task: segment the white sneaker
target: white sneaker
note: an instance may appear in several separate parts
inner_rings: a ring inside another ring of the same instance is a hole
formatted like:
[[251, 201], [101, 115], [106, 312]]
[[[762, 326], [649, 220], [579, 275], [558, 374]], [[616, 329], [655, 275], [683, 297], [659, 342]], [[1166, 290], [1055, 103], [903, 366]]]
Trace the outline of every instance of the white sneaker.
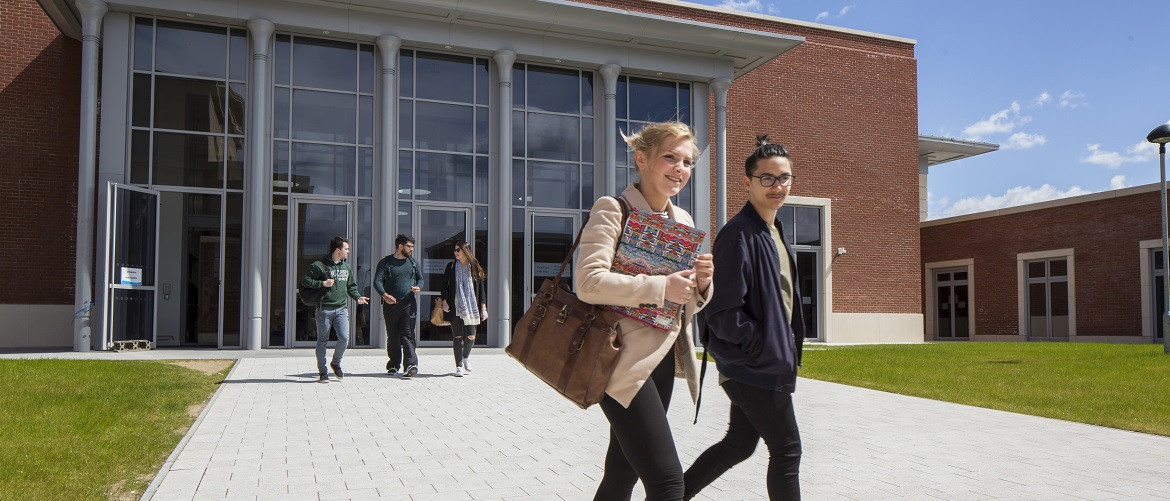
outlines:
[[462, 377], [463, 375], [463, 368], [461, 367], [457, 367], [454, 375], [456, 376], [454, 377]]
[[462, 367], [464, 372], [469, 374], [471, 371], [469, 365], [468, 359], [466, 357], [462, 362]]

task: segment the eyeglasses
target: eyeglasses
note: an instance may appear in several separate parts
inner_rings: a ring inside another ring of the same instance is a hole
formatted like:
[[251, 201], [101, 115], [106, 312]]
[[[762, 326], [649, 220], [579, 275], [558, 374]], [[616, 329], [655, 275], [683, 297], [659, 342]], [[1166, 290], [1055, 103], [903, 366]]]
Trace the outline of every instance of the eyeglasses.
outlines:
[[766, 174], [761, 176], [749, 175], [749, 177], [760, 179], [760, 185], [764, 187], [770, 187], [778, 183], [781, 187], [786, 187], [791, 185], [796, 176], [791, 174], [784, 174], [778, 177]]

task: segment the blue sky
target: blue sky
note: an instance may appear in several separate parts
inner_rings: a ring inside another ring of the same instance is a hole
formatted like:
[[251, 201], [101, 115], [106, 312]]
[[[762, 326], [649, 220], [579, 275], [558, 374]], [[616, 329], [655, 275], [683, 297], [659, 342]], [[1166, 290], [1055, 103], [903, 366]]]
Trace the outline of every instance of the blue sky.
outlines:
[[[918, 65], [919, 133], [999, 144], [1001, 150], [931, 168], [929, 179], [929, 218], [933, 219], [1058, 198], [1159, 182], [1157, 149], [1144, 141], [1147, 134], [1170, 117], [1170, 1], [1062, 2], [1047, 0], [985, 0], [970, 2], [939, 0], [857, 0], [853, 1], [697, 0], [698, 3], [914, 39]], [[1160, 44], [1164, 54], [1155, 54], [1150, 48]]]

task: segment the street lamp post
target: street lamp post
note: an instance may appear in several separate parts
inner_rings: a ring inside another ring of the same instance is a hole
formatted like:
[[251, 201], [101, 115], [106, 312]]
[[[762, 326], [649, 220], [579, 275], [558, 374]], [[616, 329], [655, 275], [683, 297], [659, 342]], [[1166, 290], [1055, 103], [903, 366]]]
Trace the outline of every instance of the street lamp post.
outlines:
[[1162, 124], [1151, 131], [1146, 138], [1149, 142], [1158, 144], [1160, 165], [1161, 220], [1162, 226], [1162, 261], [1164, 300], [1163, 304], [1166, 311], [1161, 317], [1164, 349], [1164, 353], [1170, 354], [1170, 240], [1168, 240], [1168, 227], [1165, 161], [1166, 143], [1170, 141], [1170, 124]]

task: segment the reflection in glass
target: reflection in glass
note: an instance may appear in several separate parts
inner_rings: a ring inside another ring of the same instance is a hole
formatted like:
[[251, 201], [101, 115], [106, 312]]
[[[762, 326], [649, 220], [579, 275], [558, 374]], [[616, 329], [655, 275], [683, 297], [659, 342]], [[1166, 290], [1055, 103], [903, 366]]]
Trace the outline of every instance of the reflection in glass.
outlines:
[[[347, 205], [340, 204], [312, 203], [301, 202], [297, 204], [297, 221], [295, 251], [295, 266], [293, 275], [298, 281], [313, 262], [328, 254], [328, 245], [331, 239], [336, 236], [350, 237]], [[295, 339], [299, 342], [316, 341], [317, 335], [314, 318], [315, 308], [305, 306], [302, 301], [296, 300]], [[330, 341], [336, 341], [336, 333], [330, 330]], [[295, 286], [290, 293], [295, 294]]]
[[273, 63], [274, 83], [282, 85], [289, 85], [291, 66], [290, 65], [291, 51], [290, 36], [283, 34], [278, 34], [275, 38], [275, 43]]
[[360, 144], [370, 145], [373, 144], [374, 126], [373, 97], [361, 96], [359, 99], [359, 140]]
[[224, 255], [223, 304], [222, 347], [240, 347], [240, 328], [242, 245], [242, 220], [243, 204], [242, 193], [227, 193], [224, 232]]
[[153, 65], [152, 56], [154, 27], [152, 18], [136, 18], [134, 30], [134, 54], [133, 58], [134, 70], [151, 71]]
[[240, 83], [230, 83], [228, 87], [228, 134], [244, 135], [245, 108], [246, 84]]
[[362, 147], [358, 149], [358, 167], [359, 171], [358, 184], [358, 196], [367, 197], [372, 196], [373, 184], [373, 173], [374, 167], [373, 148]]
[[155, 286], [155, 260], [157, 240], [157, 195], [119, 188], [116, 192], [115, 212], [116, 216], [115, 233], [112, 238], [111, 277], [122, 277], [121, 268], [133, 268], [141, 270], [141, 283], [136, 285]]
[[631, 77], [629, 86], [630, 119], [651, 122], [671, 120], [677, 119], [677, 104], [676, 85], [672, 82], [637, 78]]
[[405, 150], [400, 150], [399, 155], [399, 166], [397, 190], [400, 198], [407, 199], [413, 198], [413, 156], [412, 152]]
[[294, 89], [292, 98], [292, 138], [297, 139], [346, 143], [356, 143], [356, 101], [355, 96], [328, 92]]
[[373, 93], [374, 83], [374, 58], [373, 47], [369, 45], [361, 45], [359, 55], [359, 82], [360, 92], [365, 93]]
[[230, 34], [229, 77], [232, 80], [245, 80], [247, 72], [247, 36], [245, 30], [231, 29]]
[[1069, 337], [1070, 320], [1068, 304], [1069, 299], [1068, 288], [1068, 282], [1061, 281], [1051, 283], [1049, 288], [1050, 294], [1050, 313], [1051, 337], [1064, 338]]
[[292, 49], [293, 86], [349, 91], [357, 91], [357, 57], [356, 44], [347, 42], [299, 37], [295, 37]]
[[226, 140], [226, 187], [229, 189], [242, 189], [243, 185], [243, 168], [245, 152], [244, 149], [244, 139], [237, 137], [228, 137]]
[[220, 27], [192, 24], [172, 21], [160, 20], [157, 22], [156, 39], [155, 69], [160, 72], [186, 75], [225, 78], [227, 67], [227, 29]]
[[293, 143], [291, 156], [292, 192], [353, 196], [355, 187], [355, 148], [350, 146], [338, 146], [300, 143]]
[[481, 59], [477, 61], [475, 69], [476, 103], [478, 104], [485, 105], [489, 103], [489, 74], [488, 63], [486, 59]]
[[527, 157], [543, 159], [575, 161], [580, 160], [580, 123], [577, 117], [536, 113], [528, 113], [529, 122], [527, 130]]
[[418, 152], [416, 169], [418, 177], [416, 185], [415, 199], [424, 200], [439, 200], [457, 202], [472, 202], [474, 185], [473, 161], [471, 156], [465, 155], [424, 152]]
[[404, 148], [410, 148], [414, 147], [413, 138], [413, 101], [405, 99], [399, 99], [399, 126], [398, 130], [399, 140], [399, 147]]
[[422, 52], [417, 52], [416, 69], [417, 97], [421, 98], [468, 103], [474, 103], [474, 82], [473, 61], [472, 57]]
[[936, 335], [940, 338], [949, 338], [953, 337], [950, 301], [951, 290], [951, 286], [939, 286], [936, 291], [937, 305], [936, 311], [937, 325], [937, 330]]
[[1034, 283], [1028, 285], [1028, 292], [1029, 330], [1028, 334], [1030, 338], [1046, 338], [1049, 334], [1047, 326], [1047, 310], [1046, 283]]
[[969, 312], [967, 294], [968, 286], [962, 285], [957, 285], [954, 287], [955, 305], [955, 333], [956, 337], [969, 338]]
[[[155, 132], [153, 148], [153, 171], [152, 184], [157, 185], [221, 188], [223, 179], [224, 141], [223, 136], [213, 136], [159, 132]], [[233, 156], [238, 153], [232, 151]]]
[[134, 74], [133, 79], [132, 125], [138, 127], [150, 127], [151, 93], [151, 76], [147, 74]]
[[593, 76], [592, 72], [584, 72], [581, 76], [581, 114], [586, 115], [593, 115]]
[[477, 156], [475, 159], [475, 202], [486, 204], [489, 200], [489, 158], [485, 156]]
[[290, 159], [289, 148], [289, 143], [286, 141], [273, 141], [273, 191], [278, 192], [287, 192], [289, 188], [289, 163]]
[[529, 206], [565, 208], [574, 209], [579, 208], [579, 192], [580, 184], [578, 168], [577, 164], [567, 164], [530, 161], [528, 166], [529, 174], [528, 192], [531, 197]]
[[150, 132], [135, 130], [131, 134], [130, 182], [134, 184], [142, 184], [144, 185], [149, 183], [149, 174]]
[[[454, 246], [456, 242], [468, 239], [467, 229], [468, 217], [464, 210], [441, 210], [424, 208], [419, 210], [419, 233], [415, 253], [418, 258], [423, 274], [423, 291], [438, 292], [441, 286], [444, 267], [454, 259]], [[437, 327], [430, 324], [428, 315], [423, 315], [420, 319], [420, 328], [419, 337], [420, 341], [450, 341], [450, 327]], [[420, 306], [420, 315], [423, 310], [429, 311], [433, 295], [419, 295], [427, 301]]]
[[112, 312], [112, 318], [110, 324], [111, 341], [140, 340], [146, 340], [155, 341], [154, 323], [155, 297], [155, 291], [149, 290], [114, 289], [111, 308]]
[[224, 132], [224, 86], [223, 82], [161, 76], [156, 76], [155, 83], [154, 123], [156, 128], [205, 132]]
[[528, 110], [541, 111], [563, 113], [580, 113], [579, 95], [579, 71], [528, 65], [528, 71], [527, 75], [529, 88], [528, 97]]
[[414, 95], [414, 60], [413, 51], [403, 50], [400, 55], [398, 70], [399, 78], [399, 93], [401, 97], [410, 97]]
[[816, 207], [795, 207], [795, 222], [794, 227], [795, 239], [795, 243], [799, 245], [805, 245], [818, 246], [821, 244], [820, 209]]
[[417, 105], [417, 124], [416, 147], [420, 149], [472, 153], [474, 145], [474, 107], [469, 106], [424, 102], [419, 101]]
[[288, 196], [278, 195], [272, 199], [271, 241], [269, 281], [270, 285], [269, 296], [269, 327], [268, 346], [273, 347], [282, 347], [286, 345], [286, 300], [287, 294], [295, 294], [295, 288], [286, 287], [288, 219]]
[[489, 138], [489, 112], [487, 107], [476, 107], [475, 114], [475, 132], [476, 140], [475, 151], [479, 154], [486, 154], [490, 153]]
[[273, 135], [277, 138], [289, 138], [289, 133], [290, 95], [290, 89], [286, 87], [276, 87], [273, 91]]
[[357, 237], [353, 251], [351, 264], [356, 275], [355, 279], [361, 296], [373, 298], [370, 304], [363, 305], [354, 303], [355, 329], [351, 339], [351, 345], [362, 346], [369, 346], [371, 342], [370, 322], [371, 312], [371, 306], [379, 304], [372, 290], [373, 270], [372, 266], [373, 258], [372, 236], [373, 224], [373, 203], [368, 200], [359, 200], [357, 210]]

